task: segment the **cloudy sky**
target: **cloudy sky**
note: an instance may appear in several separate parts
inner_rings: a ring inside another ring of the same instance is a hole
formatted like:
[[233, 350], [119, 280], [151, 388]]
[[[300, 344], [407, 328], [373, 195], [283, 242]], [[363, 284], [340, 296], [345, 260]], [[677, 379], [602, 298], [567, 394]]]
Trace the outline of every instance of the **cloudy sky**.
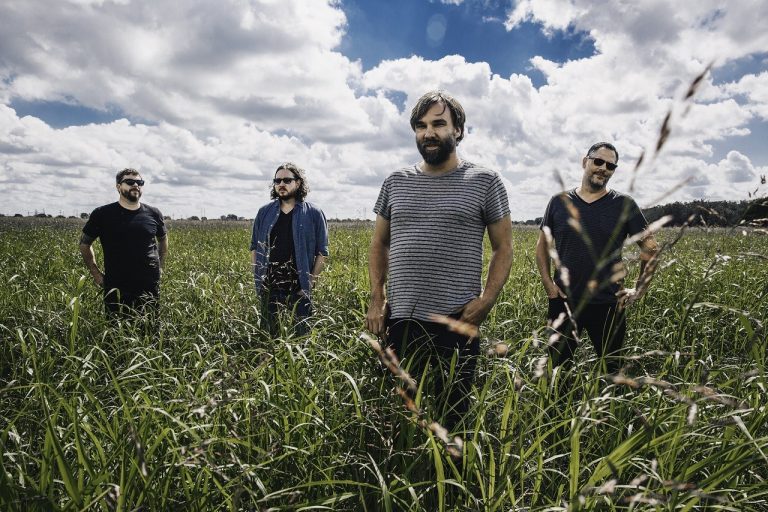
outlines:
[[[759, 177], [768, 174], [768, 4], [763, 0], [675, 2], [668, 0], [194, 0], [3, 0], [0, 6], [0, 180], [4, 193], [0, 214], [45, 212], [72, 216], [115, 200], [114, 173], [126, 166], [139, 168], [147, 181], [143, 199], [172, 217], [236, 215], [251, 217], [268, 198], [268, 184], [279, 162], [290, 160], [307, 169], [312, 190], [309, 199], [322, 207], [330, 218], [373, 217], [372, 208], [382, 181], [393, 169], [419, 160], [408, 121], [411, 106], [424, 91], [441, 87], [460, 99], [466, 110], [468, 135], [459, 147], [460, 157], [500, 171], [507, 185], [514, 220], [540, 217], [549, 196], [565, 186], [578, 185], [582, 153], [594, 140], [614, 141], [622, 156], [612, 185], [630, 193], [644, 206], [675, 200], [744, 198], [767, 192]], [[652, 154], [664, 116], [672, 110], [672, 131], [668, 144], [633, 175], [634, 165], [642, 151]], [[713, 62], [693, 102], [682, 101], [690, 82]]]

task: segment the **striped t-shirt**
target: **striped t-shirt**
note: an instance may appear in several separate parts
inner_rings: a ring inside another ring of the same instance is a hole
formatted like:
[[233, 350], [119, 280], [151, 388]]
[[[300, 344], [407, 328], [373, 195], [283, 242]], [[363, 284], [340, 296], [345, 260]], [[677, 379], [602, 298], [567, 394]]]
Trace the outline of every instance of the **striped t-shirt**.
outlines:
[[484, 231], [487, 225], [495, 223], [510, 213], [507, 195], [499, 174], [465, 161], [454, 170], [446, 174], [435, 176], [425, 174], [415, 165], [395, 171], [384, 181], [374, 209], [377, 214], [390, 221], [390, 240], [387, 297], [393, 319], [411, 318], [428, 321], [432, 313], [446, 315], [457, 312], [466, 304], [481, 293]]

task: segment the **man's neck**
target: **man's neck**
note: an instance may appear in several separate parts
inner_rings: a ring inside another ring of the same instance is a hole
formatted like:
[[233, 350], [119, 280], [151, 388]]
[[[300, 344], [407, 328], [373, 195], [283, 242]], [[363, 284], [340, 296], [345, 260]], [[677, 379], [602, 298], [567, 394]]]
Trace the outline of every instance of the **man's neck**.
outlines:
[[121, 207], [122, 207], [129, 210], [137, 210], [139, 209], [141, 205], [140, 201], [132, 202], [127, 201], [126, 199], [121, 196], [118, 201]]
[[589, 203], [593, 202], [599, 199], [608, 193], [607, 187], [603, 187], [595, 190], [591, 187], [587, 185], [582, 184], [576, 191], [577, 195], [585, 201]]
[[283, 213], [288, 213], [293, 210], [296, 204], [296, 199], [294, 198], [290, 198], [285, 200], [280, 200], [280, 208]]
[[423, 160], [420, 167], [424, 174], [431, 175], [440, 175], [448, 173], [459, 166], [460, 161], [456, 153], [454, 152], [445, 161], [440, 164], [429, 164]]

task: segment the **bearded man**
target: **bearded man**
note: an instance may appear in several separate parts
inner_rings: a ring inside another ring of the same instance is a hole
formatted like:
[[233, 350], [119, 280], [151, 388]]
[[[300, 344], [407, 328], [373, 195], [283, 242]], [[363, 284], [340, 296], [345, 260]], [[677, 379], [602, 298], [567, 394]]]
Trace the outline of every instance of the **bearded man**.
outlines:
[[[106, 311], [110, 316], [155, 313], [158, 307], [160, 278], [168, 250], [168, 238], [163, 216], [158, 209], [140, 202], [145, 181], [137, 170], [127, 167], [116, 174], [116, 188], [119, 195], [118, 201], [96, 208], [90, 215], [84, 227], [79, 245], [80, 253], [96, 284], [104, 290], [104, 300]], [[92, 245], [96, 238], [100, 240], [103, 252], [104, 266], [103, 273], [98, 267]]]
[[[437, 366], [436, 394], [440, 396], [438, 406], [448, 428], [453, 428], [466, 413], [479, 350], [479, 338], [474, 333], [492, 308], [508, 277], [512, 261], [512, 227], [506, 190], [498, 173], [459, 158], [456, 147], [465, 137], [465, 111], [456, 99], [443, 91], [431, 91], [421, 97], [412, 110], [410, 122], [422, 162], [394, 171], [384, 182], [374, 209], [377, 217], [369, 254], [371, 298], [366, 318], [366, 329], [384, 337], [418, 380], [429, 366]], [[482, 286], [483, 239], [487, 229], [492, 252], [485, 287]], [[451, 330], [445, 324], [476, 328]], [[450, 363], [455, 356], [455, 373]]]
[[255, 286], [262, 302], [262, 313], [270, 333], [275, 337], [279, 332], [279, 318], [288, 315], [293, 318], [292, 323], [298, 334], [306, 334], [308, 330], [307, 321], [313, 311], [311, 299], [313, 288], [329, 254], [327, 222], [321, 209], [305, 200], [309, 187], [304, 170], [289, 161], [277, 167], [270, 187], [272, 201], [260, 208], [254, 221], [250, 247]]
[[[640, 248], [640, 276], [637, 283], [642, 283], [647, 264], [658, 251], [658, 245], [651, 234], [643, 236], [647, 222], [641, 210], [631, 197], [607, 187], [609, 181], [618, 168], [619, 154], [614, 145], [607, 142], [599, 142], [592, 145], [580, 161], [583, 172], [580, 186], [553, 196], [550, 200], [540, 226], [541, 231], [536, 246], [536, 260], [543, 286], [548, 298], [548, 322], [551, 328], [547, 338], [554, 340], [548, 347], [553, 366], [570, 365], [581, 333], [586, 329], [598, 357], [605, 362], [607, 372], [616, 373], [622, 365], [622, 353], [626, 329], [626, 308], [639, 298], [638, 289], [623, 287], [622, 251], [627, 237], [639, 237], [637, 243]], [[547, 233], [552, 237], [560, 265], [552, 278], [551, 255]]]

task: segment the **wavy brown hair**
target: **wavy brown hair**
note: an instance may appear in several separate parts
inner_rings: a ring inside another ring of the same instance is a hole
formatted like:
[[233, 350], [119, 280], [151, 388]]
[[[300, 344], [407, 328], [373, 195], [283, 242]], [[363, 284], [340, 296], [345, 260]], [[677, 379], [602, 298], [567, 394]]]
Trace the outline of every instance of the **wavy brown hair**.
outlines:
[[[309, 186], [306, 179], [306, 174], [304, 170], [291, 162], [286, 162], [279, 165], [275, 172], [273, 178], [281, 170], [287, 170], [291, 172], [295, 178], [299, 180], [299, 186], [296, 192], [296, 201], [303, 201], [309, 191]], [[279, 197], [275, 190], [274, 184], [271, 184], [271, 198], [276, 199]]]

